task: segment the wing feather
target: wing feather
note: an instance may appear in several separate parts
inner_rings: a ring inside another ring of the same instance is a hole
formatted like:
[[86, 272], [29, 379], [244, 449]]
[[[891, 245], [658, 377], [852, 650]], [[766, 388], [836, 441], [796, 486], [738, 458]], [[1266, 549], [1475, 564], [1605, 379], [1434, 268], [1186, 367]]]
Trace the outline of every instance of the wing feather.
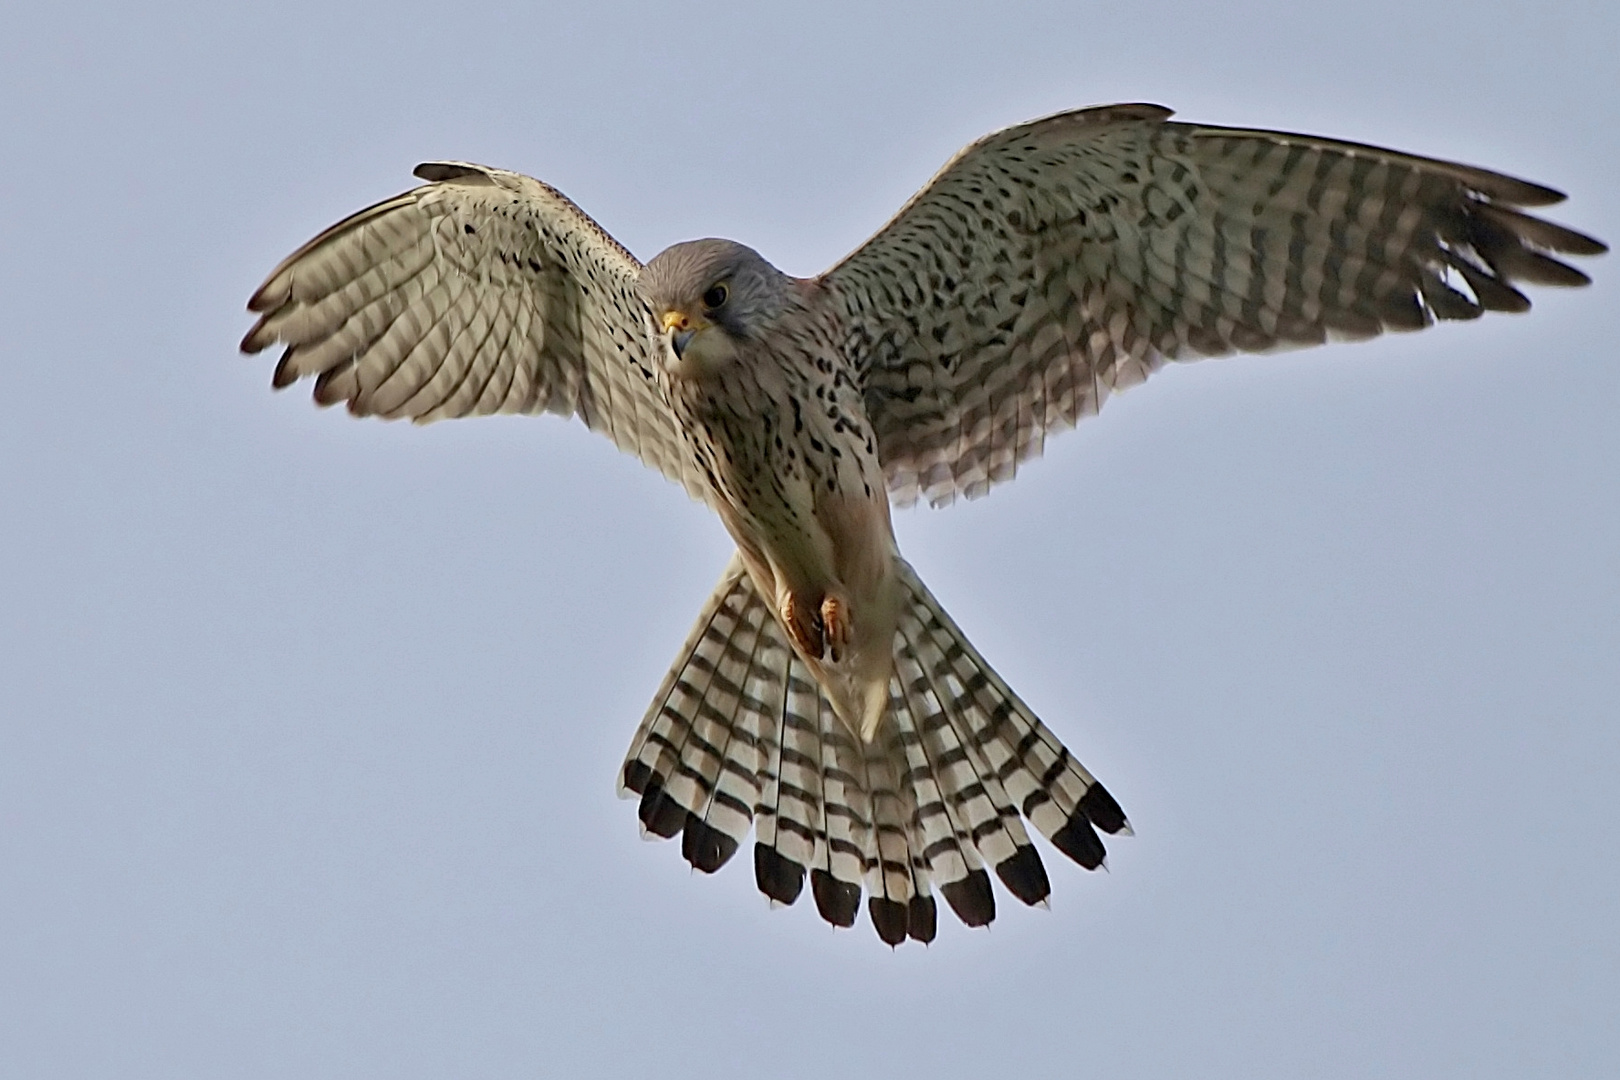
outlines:
[[344, 400], [353, 414], [424, 421], [496, 413], [549, 411], [577, 417], [704, 499], [702, 479], [683, 449], [677, 425], [653, 378], [656, 340], [650, 313], [634, 288], [641, 264], [562, 194], [530, 177], [461, 162], [422, 164], [416, 174], [429, 182], [361, 211], [319, 234], [276, 268], [248, 302], [259, 318], [242, 342], [243, 352], [256, 353], [279, 341], [286, 346], [272, 380], [278, 388], [313, 375], [316, 401], [326, 406]]
[[1168, 360], [1358, 339], [1530, 305], [1512, 283], [1572, 286], [1589, 279], [1554, 255], [1594, 255], [1606, 250], [1601, 241], [1521, 212], [1563, 199], [1552, 189], [1489, 171], [1359, 144], [1277, 132], [1169, 123], [1170, 110], [1150, 105], [1119, 105], [1064, 113], [993, 134], [963, 150], [868, 242], [822, 277], [841, 299], [847, 350], [861, 375], [892, 495], [901, 504], [922, 497], [937, 505], [982, 494], [1042, 450], [1045, 435], [1096, 411], [1107, 394], [1137, 384]]

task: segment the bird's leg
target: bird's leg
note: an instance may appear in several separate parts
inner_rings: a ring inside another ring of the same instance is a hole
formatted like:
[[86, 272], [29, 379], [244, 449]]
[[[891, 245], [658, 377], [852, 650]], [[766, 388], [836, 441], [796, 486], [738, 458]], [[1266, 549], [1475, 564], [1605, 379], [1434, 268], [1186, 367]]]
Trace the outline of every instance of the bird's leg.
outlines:
[[840, 597], [830, 594], [823, 599], [820, 610], [820, 616], [826, 658], [835, 664], [842, 659], [850, 639], [850, 627], [847, 605]]
[[780, 620], [803, 655], [812, 659], [820, 659], [823, 655], [825, 647], [823, 615], [815, 605], [806, 602], [790, 591], [785, 591], [780, 602]]

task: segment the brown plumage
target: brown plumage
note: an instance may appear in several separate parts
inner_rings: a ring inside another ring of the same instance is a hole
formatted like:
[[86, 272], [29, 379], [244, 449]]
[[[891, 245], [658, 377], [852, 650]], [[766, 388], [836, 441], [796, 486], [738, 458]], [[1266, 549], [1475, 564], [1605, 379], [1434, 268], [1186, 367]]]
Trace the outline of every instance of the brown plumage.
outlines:
[[643, 720], [620, 777], [651, 833], [676, 836], [694, 867], [717, 870], [754, 830], [756, 881], [773, 901], [794, 903], [808, 878], [818, 911], [835, 926], [852, 924], [864, 889], [873, 926], [887, 943], [935, 936], [935, 889], [969, 926], [994, 918], [990, 870], [1023, 903], [1042, 902], [1050, 886], [1025, 820], [1081, 866], [1100, 866], [1105, 834], [1129, 829], [1117, 803], [992, 671], [897, 553], [888, 505], [979, 496], [1041, 450], [1043, 441], [1169, 360], [1306, 345], [1529, 307], [1514, 284], [1581, 285], [1586, 276], [1553, 256], [1600, 254], [1601, 242], [1522, 212], [1563, 198], [1556, 191], [1479, 169], [1315, 137], [1174, 123], [1160, 106], [1125, 105], [1075, 111], [1000, 131], [963, 150], [869, 242], [817, 280], [791, 279], [741, 244], [712, 240], [674, 246], [644, 267], [559, 192], [524, 176], [457, 162], [420, 166], [425, 184], [335, 225], [283, 262], [249, 302], [260, 318], [241, 345], [247, 353], [285, 342], [274, 385], [314, 375], [317, 401], [417, 421], [504, 411], [573, 413], [716, 509], [739, 548]]

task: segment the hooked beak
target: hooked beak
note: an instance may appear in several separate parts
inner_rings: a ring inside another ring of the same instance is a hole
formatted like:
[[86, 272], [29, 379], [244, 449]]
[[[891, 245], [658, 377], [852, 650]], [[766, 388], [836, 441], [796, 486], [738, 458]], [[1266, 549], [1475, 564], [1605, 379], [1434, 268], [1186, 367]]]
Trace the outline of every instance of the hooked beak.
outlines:
[[684, 352], [692, 339], [701, 327], [694, 327], [691, 318], [684, 313], [676, 310], [671, 310], [664, 313], [661, 321], [664, 332], [670, 334], [671, 346], [678, 360], [684, 358]]
[[671, 338], [671, 345], [677, 359], [683, 359], [685, 349], [697, 331], [688, 329], [672, 333]]

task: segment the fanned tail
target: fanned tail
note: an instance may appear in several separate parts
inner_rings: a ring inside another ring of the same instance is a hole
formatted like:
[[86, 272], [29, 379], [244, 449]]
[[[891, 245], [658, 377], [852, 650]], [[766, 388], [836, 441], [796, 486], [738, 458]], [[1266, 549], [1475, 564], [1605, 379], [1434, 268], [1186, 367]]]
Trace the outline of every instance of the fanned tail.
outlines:
[[896, 559], [896, 571], [908, 595], [897, 632], [888, 712], [874, 739], [864, 744], [841, 722], [734, 556], [645, 716], [621, 772], [621, 793], [640, 795], [639, 818], [649, 832], [666, 838], [681, 834], [683, 855], [695, 868], [712, 873], [732, 857], [753, 827], [756, 882], [772, 901], [790, 905], [800, 897], [807, 875], [819, 914], [835, 926], [852, 926], [864, 887], [872, 924], [884, 942], [932, 941], [936, 928], [935, 887], [965, 925], [986, 925], [996, 914], [988, 867], [1022, 903], [1040, 904], [1051, 891], [1044, 866], [1024, 827], [1026, 818], [1064, 854], [1090, 870], [1101, 865], [1106, 851], [1097, 833], [1129, 831], [1118, 804], [988, 666], [905, 562]]

